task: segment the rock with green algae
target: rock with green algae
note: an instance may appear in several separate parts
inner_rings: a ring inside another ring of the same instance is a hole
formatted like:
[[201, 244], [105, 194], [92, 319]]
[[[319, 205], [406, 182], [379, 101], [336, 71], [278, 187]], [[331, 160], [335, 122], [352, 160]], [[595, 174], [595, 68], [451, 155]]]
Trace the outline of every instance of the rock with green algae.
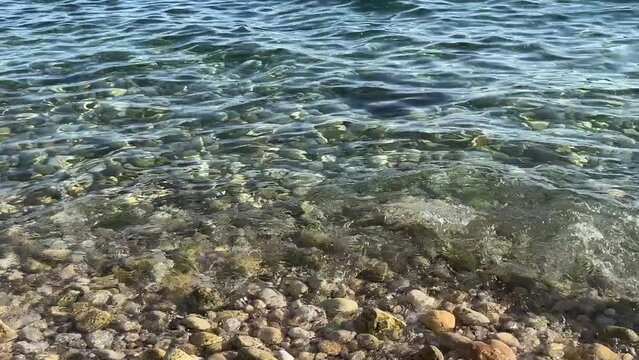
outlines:
[[399, 337], [403, 329], [407, 324], [392, 314], [376, 308], [365, 308], [356, 320], [355, 324], [358, 332], [372, 334], [380, 338], [384, 338], [395, 339]]
[[164, 360], [193, 360], [194, 358], [190, 355], [182, 350], [181, 350], [177, 348], [173, 348], [167, 352], [164, 358]]
[[224, 342], [224, 338], [218, 335], [208, 332], [197, 332], [190, 337], [189, 341], [194, 345], [198, 347], [204, 347], [208, 348], [213, 346], [220, 345]]
[[476, 270], [479, 266], [479, 261], [476, 256], [471, 250], [465, 249], [460, 246], [455, 246], [445, 253], [445, 257], [447, 261], [454, 270], [459, 271], [472, 271]]
[[181, 246], [174, 252], [170, 256], [171, 260], [173, 260], [175, 269], [180, 272], [185, 273], [198, 270], [198, 260], [199, 256], [202, 252], [202, 244], [195, 242], [190, 242]]
[[593, 344], [583, 344], [576, 346], [570, 346], [566, 347], [564, 359], [568, 360], [620, 360], [621, 358], [619, 355], [607, 347], [598, 343]]
[[225, 305], [225, 302], [218, 290], [212, 287], [204, 286], [200, 286], [195, 288], [188, 298], [189, 302], [200, 311], [206, 311], [215, 310]]
[[379, 261], [369, 266], [364, 269], [359, 273], [358, 277], [364, 280], [372, 282], [383, 282], [388, 280], [392, 278], [393, 274], [389, 267], [387, 263]]
[[329, 247], [331, 242], [330, 237], [325, 233], [320, 231], [314, 230], [302, 230], [297, 237], [296, 242], [299, 246], [304, 247], [314, 247], [322, 249]]
[[631, 345], [639, 343], [639, 336], [636, 332], [631, 329], [625, 327], [617, 326], [606, 326], [604, 329], [603, 334], [606, 339], [617, 339], [624, 344]]
[[73, 314], [74, 316], [76, 327], [80, 330], [86, 332], [93, 332], [104, 328], [110, 324], [113, 318], [112, 313], [95, 308], [91, 308], [87, 305], [81, 306], [74, 306]]
[[162, 360], [165, 358], [166, 352], [165, 350], [156, 347], [156, 348], [145, 350], [141, 355], [141, 359], [144, 360]]
[[248, 254], [246, 255], [239, 255], [234, 257], [231, 261], [231, 266], [233, 270], [240, 273], [245, 276], [255, 276], [260, 274], [263, 270], [263, 263], [262, 259], [259, 255], [255, 254]]

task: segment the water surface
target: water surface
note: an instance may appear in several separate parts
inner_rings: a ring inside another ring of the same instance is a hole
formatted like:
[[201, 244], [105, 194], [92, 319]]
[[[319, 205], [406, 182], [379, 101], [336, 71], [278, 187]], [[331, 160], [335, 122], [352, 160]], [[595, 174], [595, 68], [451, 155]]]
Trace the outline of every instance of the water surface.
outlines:
[[[92, 246], [113, 256], [171, 246], [180, 242], [167, 234], [193, 226], [193, 222], [218, 226], [207, 241], [226, 243], [239, 231], [252, 248], [285, 246], [294, 230], [316, 227], [346, 242], [348, 249], [383, 259], [385, 247], [436, 256], [459, 247], [471, 249], [483, 264], [522, 271], [554, 283], [605, 284], [625, 294], [638, 293], [639, 205], [639, 8], [635, 1], [418, 1], [88, 1], [54, 1], [5, 2], [0, 17], [0, 211], [5, 231], [21, 225], [38, 234], [41, 242], [81, 248], [87, 238], [98, 239]], [[103, 236], [105, 227], [143, 241], [125, 243]], [[148, 232], [165, 236], [144, 238]]]

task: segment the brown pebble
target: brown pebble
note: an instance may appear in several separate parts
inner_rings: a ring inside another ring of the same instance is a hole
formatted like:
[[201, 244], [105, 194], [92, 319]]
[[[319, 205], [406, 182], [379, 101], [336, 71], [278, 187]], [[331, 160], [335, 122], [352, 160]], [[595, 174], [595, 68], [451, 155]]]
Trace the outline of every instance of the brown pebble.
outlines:
[[500, 351], [498, 349], [483, 342], [477, 341], [473, 341], [467, 351], [465, 355], [471, 360], [507, 360], [506, 356]]
[[426, 313], [421, 316], [420, 319], [425, 326], [432, 331], [436, 333], [440, 333], [452, 331], [455, 326], [455, 316], [451, 313], [447, 311], [443, 310], [434, 310]]
[[323, 340], [318, 343], [318, 350], [325, 354], [335, 356], [340, 354], [341, 350], [341, 345], [338, 343], [333, 341]]
[[513, 335], [509, 333], [505, 332], [499, 332], [494, 335], [495, 339], [499, 340], [500, 341], [511, 347], [518, 348], [520, 344], [518, 339]]
[[503, 354], [505, 360], [516, 360], [516, 355], [512, 349], [506, 344], [503, 341], [493, 339], [488, 341], [488, 344]]
[[460, 350], [465, 352], [465, 349], [469, 348], [472, 343], [472, 340], [462, 335], [455, 333], [442, 333], [439, 337], [441, 346], [446, 349], [453, 350]]
[[596, 343], [594, 344], [582, 344], [576, 347], [572, 346], [567, 347], [565, 353], [565, 359], [570, 360], [582, 360], [586, 359], [597, 360], [619, 360], [622, 358], [620, 356], [607, 347], [601, 344]]

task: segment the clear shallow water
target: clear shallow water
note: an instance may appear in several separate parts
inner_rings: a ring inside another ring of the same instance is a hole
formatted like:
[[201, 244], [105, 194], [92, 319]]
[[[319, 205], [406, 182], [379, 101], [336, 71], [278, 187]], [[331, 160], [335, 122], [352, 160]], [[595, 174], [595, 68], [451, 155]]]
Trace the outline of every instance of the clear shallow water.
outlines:
[[[290, 233], [305, 227], [319, 228], [374, 257], [383, 257], [385, 246], [433, 256], [457, 247], [470, 247], [483, 262], [504, 269], [516, 268], [545, 279], [594, 284], [602, 275], [624, 293], [636, 294], [639, 281], [639, 219], [636, 214], [639, 196], [639, 24], [639, 7], [634, 1], [404, 1], [210, 1], [205, 4], [183, 1], [40, 1], [4, 4], [0, 22], [0, 210], [6, 229], [19, 225], [39, 234], [43, 242], [81, 247], [86, 237], [97, 239], [97, 248], [118, 255], [176, 244], [174, 237], [125, 243], [103, 236], [102, 228], [112, 228], [132, 238], [144, 238], [148, 232], [168, 234], [194, 221], [220, 225], [212, 241], [222, 241], [239, 231], [251, 247], [287, 243]], [[169, 218], [188, 219], [172, 229], [162, 221]], [[384, 221], [357, 222], [366, 216]]]

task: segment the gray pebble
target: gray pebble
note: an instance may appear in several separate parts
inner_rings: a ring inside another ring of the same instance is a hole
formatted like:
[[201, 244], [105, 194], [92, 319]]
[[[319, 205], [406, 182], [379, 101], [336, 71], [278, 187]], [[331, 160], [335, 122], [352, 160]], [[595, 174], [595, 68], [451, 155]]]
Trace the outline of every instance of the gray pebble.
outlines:
[[32, 343], [25, 341], [19, 341], [14, 344], [14, 351], [23, 354], [39, 354], [45, 351], [49, 348], [49, 344], [45, 341], [34, 342]]
[[105, 349], [109, 348], [113, 344], [114, 338], [114, 333], [108, 330], [99, 330], [88, 334], [86, 337], [87, 344], [92, 347], [98, 349]]
[[62, 333], [55, 336], [55, 344], [65, 346], [72, 348], [81, 349], [86, 347], [86, 342], [82, 339], [82, 335], [78, 333]]
[[301, 281], [297, 280], [293, 280], [287, 284], [287, 293], [294, 298], [297, 298], [304, 294], [308, 292], [308, 287]]
[[300, 327], [293, 327], [288, 330], [288, 336], [293, 339], [311, 339], [315, 336], [314, 332], [306, 330]]
[[43, 335], [41, 331], [37, 328], [33, 326], [26, 326], [19, 331], [19, 338], [30, 342], [34, 342], [39, 341], [43, 339]]
[[126, 355], [122, 352], [120, 352], [108, 349], [101, 349], [94, 351], [95, 355], [99, 357], [100, 359], [111, 360], [119, 360], [124, 359]]
[[459, 322], [464, 325], [486, 325], [490, 323], [490, 319], [484, 315], [478, 312], [468, 308], [464, 307], [457, 307], [454, 311], [454, 315]]
[[295, 360], [295, 358], [285, 350], [278, 350], [276, 353], [276, 357], [280, 360]]
[[274, 289], [270, 288], [266, 288], [261, 291], [260, 295], [260, 299], [264, 301], [268, 308], [276, 309], [286, 307], [287, 303], [285, 296], [278, 291]]

